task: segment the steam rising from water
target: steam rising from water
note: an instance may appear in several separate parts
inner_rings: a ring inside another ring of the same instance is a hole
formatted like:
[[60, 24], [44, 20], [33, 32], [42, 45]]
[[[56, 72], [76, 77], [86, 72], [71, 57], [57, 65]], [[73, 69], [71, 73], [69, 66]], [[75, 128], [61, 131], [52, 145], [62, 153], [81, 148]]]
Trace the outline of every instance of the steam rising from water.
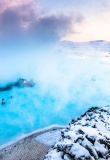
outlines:
[[[80, 115], [82, 113], [87, 109], [94, 106], [102, 106], [110, 104], [110, 73], [109, 75], [110, 67], [110, 63], [102, 63], [99, 58], [95, 58], [95, 56], [87, 58], [86, 56], [82, 58], [81, 56], [71, 56], [58, 50], [48, 48], [50, 50], [43, 50], [39, 55], [38, 53], [25, 55], [20, 54], [16, 57], [12, 56], [6, 58], [0, 57], [0, 70], [1, 76], [0, 83], [3, 85], [11, 81], [15, 81], [19, 78], [33, 79], [36, 84], [34, 88], [26, 88], [18, 89], [14, 88], [10, 91], [0, 93], [0, 99], [4, 98], [6, 102], [5, 106], [0, 105], [1, 128], [0, 132], [0, 136], [2, 140], [0, 143], [2, 144], [8, 141], [14, 137], [34, 130], [40, 128], [53, 124], [60, 124], [65, 125], [73, 118]], [[13, 97], [12, 99], [8, 98], [12, 95]]]

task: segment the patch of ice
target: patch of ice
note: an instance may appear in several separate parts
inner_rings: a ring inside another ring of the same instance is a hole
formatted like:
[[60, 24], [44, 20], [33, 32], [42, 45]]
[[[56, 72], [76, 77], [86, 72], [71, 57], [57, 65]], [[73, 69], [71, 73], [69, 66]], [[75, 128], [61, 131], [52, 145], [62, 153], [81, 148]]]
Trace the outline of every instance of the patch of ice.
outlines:
[[54, 145], [57, 140], [59, 140], [59, 139], [61, 135], [61, 130], [59, 129], [51, 131], [50, 131], [42, 134], [36, 137], [35, 140], [37, 140], [37, 141], [50, 146]]

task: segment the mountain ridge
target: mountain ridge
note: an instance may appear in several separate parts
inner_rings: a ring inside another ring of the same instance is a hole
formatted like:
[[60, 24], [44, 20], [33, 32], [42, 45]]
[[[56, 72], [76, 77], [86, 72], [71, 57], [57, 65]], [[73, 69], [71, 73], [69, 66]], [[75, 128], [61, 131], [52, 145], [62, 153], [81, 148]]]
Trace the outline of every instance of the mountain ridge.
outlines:
[[85, 42], [81, 42], [67, 41], [65, 40], [60, 42], [60, 46], [64, 49], [68, 49], [67, 48], [71, 50], [76, 50], [80, 49], [82, 50], [89, 49], [87, 50], [93, 49], [99, 51], [105, 51], [110, 52], [110, 42], [109, 42], [102, 40], [89, 41]]

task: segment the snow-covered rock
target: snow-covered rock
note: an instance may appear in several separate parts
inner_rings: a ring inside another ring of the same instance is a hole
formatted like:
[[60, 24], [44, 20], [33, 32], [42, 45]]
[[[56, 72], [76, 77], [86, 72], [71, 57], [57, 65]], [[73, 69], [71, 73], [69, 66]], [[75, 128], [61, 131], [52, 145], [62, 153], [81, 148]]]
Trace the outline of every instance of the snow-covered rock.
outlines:
[[80, 117], [77, 118], [72, 120], [66, 128], [61, 131], [61, 137], [59, 141], [55, 143], [55, 145], [50, 149], [48, 153], [45, 157], [44, 160], [110, 160], [110, 108], [108, 105], [107, 107], [97, 108], [99, 107], [92, 108], [90, 109]]

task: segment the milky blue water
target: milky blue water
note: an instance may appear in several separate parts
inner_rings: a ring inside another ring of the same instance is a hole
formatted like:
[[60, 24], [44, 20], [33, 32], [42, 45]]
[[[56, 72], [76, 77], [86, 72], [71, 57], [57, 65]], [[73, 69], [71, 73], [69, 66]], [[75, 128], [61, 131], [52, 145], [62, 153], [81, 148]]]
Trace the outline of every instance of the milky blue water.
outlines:
[[[40, 129], [47, 126], [57, 124], [62, 125], [66, 125], [74, 118], [80, 115], [85, 112], [88, 108], [98, 106], [105, 106], [110, 104], [110, 63], [100, 63], [93, 61], [89, 60], [78, 60], [76, 61], [70, 60], [66, 62], [60, 60], [60, 63], [55, 63], [54, 60], [50, 63], [45, 62], [45, 66], [43, 66], [44, 60], [39, 67], [37, 65], [37, 76], [35, 70], [32, 78], [38, 77], [34, 80], [36, 84], [35, 87], [29, 88], [13, 88], [12, 90], [4, 92], [0, 92], [0, 102], [3, 97], [5, 100], [5, 105], [0, 104], [0, 145], [5, 144], [25, 134], [27, 134], [37, 129]], [[33, 71], [29, 70], [28, 72], [29, 74]], [[27, 78], [24, 71], [25, 76], [21, 78]], [[11, 95], [14, 98], [10, 98]]]
[[[48, 93], [47, 95], [42, 95], [41, 97], [37, 91], [37, 87], [33, 87], [35, 88], [30, 88], [16, 89], [16, 88], [10, 91], [0, 93], [0, 99], [4, 98], [6, 104], [4, 105], [0, 104], [0, 145], [1, 145], [8, 142], [14, 138], [28, 133], [37, 129], [45, 127], [54, 124], [59, 124], [64, 125], [68, 123], [71, 119], [72, 118], [79, 114], [74, 111], [75, 104], [69, 104], [64, 107], [65, 108], [57, 109], [60, 107], [56, 106], [58, 104], [57, 100], [53, 97]], [[12, 94], [13, 98], [9, 98]]]

